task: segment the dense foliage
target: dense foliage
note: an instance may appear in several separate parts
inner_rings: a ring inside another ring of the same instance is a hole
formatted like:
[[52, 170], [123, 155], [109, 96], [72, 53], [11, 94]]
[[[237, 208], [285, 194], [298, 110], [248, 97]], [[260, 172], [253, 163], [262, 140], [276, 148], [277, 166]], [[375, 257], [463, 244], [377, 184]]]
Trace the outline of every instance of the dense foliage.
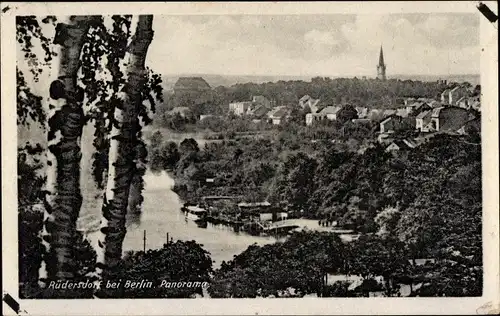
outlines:
[[[348, 273], [361, 275], [367, 279], [382, 275], [388, 281], [381, 285], [386, 295], [396, 295], [394, 282], [406, 282], [410, 280], [425, 280], [413, 294], [431, 296], [442, 295], [455, 296], [480, 295], [482, 284], [481, 213], [481, 148], [476, 136], [436, 135], [415, 149], [389, 153], [379, 144], [364, 146], [360, 143], [351, 150], [346, 150], [344, 142], [298, 143], [292, 140], [293, 133], [272, 138], [252, 139], [243, 138], [238, 141], [216, 141], [207, 143], [204, 148], [199, 149], [191, 138], [178, 147], [174, 142], [163, 143], [160, 133], [155, 133], [156, 146], [170, 149], [163, 155], [158, 152], [157, 161], [168, 161], [168, 170], [174, 172], [176, 180], [175, 190], [187, 201], [195, 201], [204, 195], [218, 194], [243, 196], [250, 201], [268, 200], [298, 216], [336, 221], [340, 227], [357, 231], [363, 234], [376, 234], [381, 237], [362, 238], [353, 244], [353, 255], [345, 254], [350, 261]], [[216, 274], [215, 283], [222, 287], [233, 284], [226, 279], [247, 278], [246, 263], [240, 260], [243, 267], [233, 262], [231, 269], [223, 268]], [[252, 257], [281, 256], [279, 250], [266, 245], [267, 249], [251, 248]], [[213, 295], [258, 296], [255, 286], [243, 293], [219, 289]], [[424, 267], [407, 264], [417, 258], [432, 258], [437, 261]], [[206, 183], [205, 178], [212, 178], [214, 182]], [[278, 266], [285, 262], [271, 263]]]
[[325, 287], [325, 273], [334, 273], [342, 271], [345, 263], [343, 255], [345, 247], [336, 235], [325, 233], [318, 233], [302, 232], [294, 234], [285, 241], [263, 246], [252, 245], [242, 253], [236, 256], [228, 263], [223, 262], [221, 268], [216, 271], [209, 290], [211, 297], [219, 298], [224, 297], [242, 298], [247, 297], [265, 297], [302, 296], [306, 294], [316, 293], [320, 294]]
[[[43, 152], [43, 148], [39, 144], [35, 145], [28, 144], [18, 150], [18, 207], [19, 211], [18, 216], [19, 227], [18, 234], [20, 298], [41, 298], [60, 297], [65, 295], [59, 290], [51, 291], [50, 289], [42, 291], [38, 285], [38, 270], [40, 266], [42, 249], [40, 234], [43, 226], [43, 196], [42, 192], [44, 179], [40, 174], [41, 165], [39, 154]], [[76, 272], [75, 281], [79, 281], [88, 279], [90, 273], [94, 271], [95, 265], [96, 255], [90, 244], [84, 237], [81, 232], [76, 232], [74, 238], [77, 256], [75, 259], [76, 265], [74, 268]], [[81, 298], [88, 298], [92, 297], [92, 290], [83, 290], [76, 293], [67, 293], [69, 297], [74, 294]]]
[[[126, 298], [189, 298], [198, 295], [202, 295], [202, 286], [182, 287], [166, 286], [165, 282], [209, 282], [212, 271], [212, 261], [208, 252], [203, 249], [201, 245], [193, 241], [177, 241], [166, 244], [160, 249], [147, 250], [146, 252], [140, 251], [127, 253], [121, 263], [111, 273], [110, 282], [121, 282], [119, 289], [104, 289], [97, 294], [101, 297]], [[149, 286], [145, 286], [141, 288], [135, 288], [127, 287], [126, 281], [141, 283], [151, 282]]]
[[[304, 231], [293, 234], [283, 242], [262, 246], [253, 245], [229, 262], [223, 262], [220, 268], [215, 271], [209, 290], [211, 297], [221, 298], [274, 297], [301, 297], [312, 294], [317, 296], [342, 297], [369, 296], [374, 292], [378, 292], [387, 297], [403, 295], [405, 286], [411, 290], [404, 295], [415, 296], [480, 296], [482, 292], [482, 265], [480, 261], [481, 254], [473, 257], [460, 254], [446, 257], [429, 255], [428, 259], [420, 259], [412, 256], [411, 245], [400, 240], [397, 236], [381, 237], [369, 234], [363, 235], [358, 239], [349, 243], [342, 243], [335, 233], [324, 233]], [[360, 277], [359, 281], [348, 280], [350, 276]]]

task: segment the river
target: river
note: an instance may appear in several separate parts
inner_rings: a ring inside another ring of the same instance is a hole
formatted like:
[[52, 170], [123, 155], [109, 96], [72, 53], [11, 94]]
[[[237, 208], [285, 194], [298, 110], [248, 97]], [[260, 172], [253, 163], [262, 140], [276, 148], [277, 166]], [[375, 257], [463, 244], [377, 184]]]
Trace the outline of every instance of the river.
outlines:
[[[192, 220], [187, 220], [180, 210], [182, 203], [176, 193], [171, 190], [175, 182], [166, 172], [156, 175], [149, 172], [144, 177], [145, 183], [143, 211], [139, 218], [129, 218], [127, 233], [124, 242], [124, 251], [137, 250], [142, 250], [144, 245], [144, 231], [146, 231], [146, 249], [161, 248], [167, 239], [167, 234], [174, 240], [181, 240], [186, 241], [193, 240], [201, 244], [204, 249], [210, 252], [213, 262], [214, 268], [218, 268], [222, 262], [232, 260], [234, 255], [241, 253], [249, 246], [255, 243], [262, 245], [276, 242], [277, 238], [271, 237], [252, 236], [243, 232], [235, 233], [231, 228], [221, 225], [214, 225], [208, 224], [207, 228], [199, 228]], [[87, 235], [95, 242], [96, 232]]]
[[[143, 250], [144, 242], [144, 231], [146, 231], [146, 249], [160, 249], [167, 240], [167, 235], [175, 240], [181, 240], [186, 241], [193, 240], [201, 244], [204, 249], [210, 252], [213, 262], [214, 268], [218, 268], [222, 262], [232, 260], [234, 256], [242, 252], [255, 243], [260, 245], [277, 242], [276, 237], [252, 236], [243, 232], [236, 233], [229, 227], [222, 225], [214, 225], [208, 224], [207, 228], [200, 228], [192, 220], [186, 220], [184, 215], [180, 210], [182, 203], [177, 194], [172, 191], [174, 180], [165, 172], [154, 174], [148, 171], [144, 177], [145, 187], [143, 194], [144, 201], [140, 217], [127, 217], [127, 233], [123, 244], [124, 251], [136, 250]], [[84, 132], [82, 168], [82, 192], [84, 197], [81, 214], [78, 225], [80, 230], [84, 231], [92, 243], [96, 246], [98, 225], [102, 201], [102, 192], [96, 189], [90, 171], [90, 155], [93, 151], [91, 142], [93, 129], [87, 127]], [[175, 134], [169, 133], [167, 139], [179, 142], [188, 137], [193, 137], [202, 147], [207, 141], [202, 139], [196, 134]], [[311, 229], [322, 230], [317, 221], [302, 219], [300, 225]]]
[[[191, 220], [187, 219], [181, 211], [182, 202], [176, 193], [172, 191], [174, 180], [165, 172], [154, 174], [148, 171], [144, 177], [145, 187], [143, 194], [144, 200], [142, 212], [138, 217], [127, 217], [127, 232], [123, 246], [124, 251], [134, 251], [143, 250], [144, 244], [144, 231], [146, 231], [146, 249], [160, 249], [167, 240], [167, 234], [169, 239], [186, 241], [193, 240], [201, 244], [203, 248], [209, 252], [213, 261], [214, 268], [218, 268], [222, 262], [232, 260], [234, 256], [242, 252], [255, 243], [261, 245], [272, 243], [283, 239], [270, 236], [253, 236], [243, 232], [235, 232], [232, 228], [222, 225], [208, 224], [207, 228], [200, 228]], [[334, 232], [331, 227], [321, 227], [317, 220], [295, 219], [294, 223], [301, 227], [313, 230]], [[95, 245], [97, 241], [97, 232], [93, 231], [86, 234]], [[341, 238], [347, 241], [353, 240], [351, 234], [340, 234]], [[92, 212], [94, 216], [90, 216], [94, 222], [99, 219], [98, 212]], [[99, 202], [94, 199], [92, 205], [98, 206]]]

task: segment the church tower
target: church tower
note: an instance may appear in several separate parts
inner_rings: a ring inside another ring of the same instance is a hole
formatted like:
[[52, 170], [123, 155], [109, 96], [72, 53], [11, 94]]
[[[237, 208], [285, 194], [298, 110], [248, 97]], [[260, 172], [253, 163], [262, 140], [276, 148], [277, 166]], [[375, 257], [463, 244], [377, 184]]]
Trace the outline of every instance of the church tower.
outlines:
[[377, 79], [384, 80], [386, 80], [386, 66], [384, 62], [383, 52], [382, 45], [380, 49], [379, 62], [377, 66]]

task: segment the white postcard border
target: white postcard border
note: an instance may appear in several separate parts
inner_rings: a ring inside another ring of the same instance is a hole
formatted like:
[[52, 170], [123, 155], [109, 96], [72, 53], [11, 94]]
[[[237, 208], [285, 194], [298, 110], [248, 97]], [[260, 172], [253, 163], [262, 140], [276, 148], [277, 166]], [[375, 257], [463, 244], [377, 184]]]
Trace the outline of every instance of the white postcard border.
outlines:
[[[440, 2], [316, 2], [302, 3], [298, 2], [214, 3], [112, 3], [2, 3], [0, 8], [11, 7], [8, 11], [1, 13], [1, 65], [2, 91], [1, 95], [2, 163], [2, 217], [3, 293], [9, 293], [20, 303], [21, 309], [32, 315], [92, 315], [96, 314], [117, 315], [167, 315], [184, 314], [188, 315], [283, 314], [443, 314], [486, 313], [499, 308], [499, 231], [498, 124], [498, 42], [497, 24], [492, 24], [478, 12], [473, 1]], [[119, 14], [230, 14], [303, 14], [362, 13], [379, 14], [417, 12], [453, 12], [476, 13], [480, 17], [482, 103], [483, 199], [484, 290], [481, 298], [352, 298], [246, 299], [148, 299], [66, 300], [18, 300], [17, 247], [16, 151], [17, 145], [15, 110], [11, 105], [15, 103], [15, 41], [15, 15]], [[499, 12], [495, 1], [485, 2], [494, 12]], [[15, 313], [3, 302], [3, 308], [6, 315]]]

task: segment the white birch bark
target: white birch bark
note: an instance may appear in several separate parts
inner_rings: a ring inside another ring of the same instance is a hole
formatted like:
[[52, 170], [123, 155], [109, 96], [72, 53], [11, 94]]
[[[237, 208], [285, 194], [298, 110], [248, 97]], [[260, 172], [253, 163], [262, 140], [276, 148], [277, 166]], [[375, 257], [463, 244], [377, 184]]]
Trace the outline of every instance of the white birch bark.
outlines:
[[82, 94], [76, 85], [81, 50], [83, 45], [85, 35], [88, 30], [92, 16], [69, 16], [58, 20], [54, 41], [57, 55], [52, 65], [52, 73], [58, 77], [51, 83], [49, 91], [50, 99], [49, 112], [47, 124], [48, 136], [47, 167], [46, 173], [47, 177], [45, 187], [46, 193], [44, 203], [45, 208], [42, 235], [42, 262], [39, 271], [39, 286], [46, 287], [48, 281], [56, 279], [69, 279], [73, 277], [74, 260], [73, 249], [76, 230], [76, 223], [81, 205], [80, 179], [81, 137], [84, 119], [81, 104]]
[[153, 36], [151, 15], [133, 16], [131, 27], [134, 31], [122, 62], [119, 67], [124, 76], [125, 83], [119, 94], [121, 102], [115, 108], [110, 141], [108, 175], [106, 190], [103, 201], [100, 234], [98, 238], [97, 257], [97, 273], [102, 276], [106, 270], [111, 270], [120, 260], [122, 256], [122, 246], [126, 231], [126, 216], [131, 182], [135, 172], [135, 167], [134, 153], [140, 126], [138, 118], [138, 112], [142, 102], [141, 90], [145, 83], [146, 77], [145, 60], [148, 48]]

